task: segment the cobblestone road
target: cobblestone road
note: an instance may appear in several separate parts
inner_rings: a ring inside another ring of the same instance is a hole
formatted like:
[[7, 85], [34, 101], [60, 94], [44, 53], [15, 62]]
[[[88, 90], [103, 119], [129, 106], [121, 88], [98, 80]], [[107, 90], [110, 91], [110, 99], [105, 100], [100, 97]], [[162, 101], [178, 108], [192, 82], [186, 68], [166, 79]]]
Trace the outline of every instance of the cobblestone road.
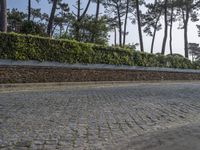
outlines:
[[136, 84], [116, 85], [105, 87], [98, 86], [94, 87], [70, 88], [61, 87], [60, 89], [40, 91], [40, 89], [32, 91], [5, 92], [0, 92], [0, 149], [5, 150], [13, 149], [16, 150], [40, 149], [53, 150], [57, 149], [64, 150], [72, 149], [89, 150], [114, 149], [149, 150], [191, 150], [199, 150], [200, 144], [200, 83], [150, 83], [148, 84]]

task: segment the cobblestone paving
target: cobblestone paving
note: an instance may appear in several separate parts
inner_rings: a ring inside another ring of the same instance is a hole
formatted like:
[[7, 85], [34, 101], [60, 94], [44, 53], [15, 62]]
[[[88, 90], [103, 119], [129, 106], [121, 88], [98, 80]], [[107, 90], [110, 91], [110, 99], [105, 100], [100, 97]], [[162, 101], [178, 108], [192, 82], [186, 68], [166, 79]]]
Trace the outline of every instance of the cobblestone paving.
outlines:
[[199, 141], [200, 139], [200, 120], [200, 83], [153, 83], [151, 84], [139, 84], [115, 85], [108, 87], [89, 87], [73, 89], [65, 88], [53, 90], [40, 91], [40, 89], [33, 91], [4, 92], [0, 93], [0, 149], [5, 150], [15, 149], [16, 150], [53, 150], [58, 149], [62, 150], [75, 149], [79, 150], [121, 149], [134, 149], [139, 150], [156, 149], [155, 146], [162, 146], [162, 140], [154, 139], [156, 137], [163, 137], [169, 133], [168, 140], [181, 137], [187, 132], [179, 132], [183, 134], [175, 134], [179, 131], [185, 131], [191, 129], [191, 124], [198, 124], [190, 133], [195, 133]]

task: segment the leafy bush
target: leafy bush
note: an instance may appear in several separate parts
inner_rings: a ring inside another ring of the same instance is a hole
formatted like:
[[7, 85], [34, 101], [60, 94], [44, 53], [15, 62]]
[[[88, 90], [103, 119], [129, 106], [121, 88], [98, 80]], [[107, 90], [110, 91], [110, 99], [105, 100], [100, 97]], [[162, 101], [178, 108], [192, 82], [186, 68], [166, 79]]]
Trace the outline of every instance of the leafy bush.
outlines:
[[161, 67], [174, 68], [191, 69], [195, 69], [195, 65], [189, 60], [181, 56], [177, 55], [170, 55], [166, 56], [159, 54], [153, 55], [155, 54], [144, 53], [138, 52], [134, 51], [136, 52], [133, 52], [133, 59], [134, 65], [138, 66], [151, 67]]
[[200, 60], [198, 60], [194, 62], [195, 69], [200, 69]]
[[11, 33], [0, 33], [0, 58], [3, 59], [26, 60], [52, 61], [67, 63], [87, 63], [100, 64], [105, 63], [103, 64], [128, 65], [132, 65], [132, 55], [130, 51], [126, 49], [122, 49], [102, 46], [91, 44], [86, 43], [82, 43], [70, 40], [58, 40], [47, 38], [28, 35], [22, 35]]
[[47, 36], [46, 31], [45, 33], [45, 28], [44, 24], [40, 23], [36, 23], [32, 21], [24, 21], [22, 24], [22, 25], [20, 29], [20, 33], [25, 34], [38, 35], [43, 36]]
[[159, 54], [154, 55], [147, 53], [143, 53], [124, 48], [113, 47], [83, 43], [71, 40], [58, 40], [47, 38], [28, 35], [22, 35], [11, 33], [0, 33], [0, 59], [27, 60], [51, 61], [55, 61], [64, 63], [68, 63], [75, 64], [73, 63], [94, 64], [104, 64], [125, 65], [129, 65], [149, 67], [162, 67], [175, 68], [200, 69], [200, 63], [193, 63], [189, 60], [185, 58], [180, 55], [170, 55], [166, 56]]

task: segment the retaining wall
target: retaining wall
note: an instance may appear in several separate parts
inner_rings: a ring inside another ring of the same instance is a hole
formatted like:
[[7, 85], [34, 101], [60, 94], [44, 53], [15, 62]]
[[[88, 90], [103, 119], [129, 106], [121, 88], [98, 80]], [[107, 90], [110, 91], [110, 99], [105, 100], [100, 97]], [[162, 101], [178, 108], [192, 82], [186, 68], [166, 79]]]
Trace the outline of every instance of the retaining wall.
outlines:
[[0, 83], [29, 83], [52, 82], [78, 82], [101, 81], [135, 81], [168, 80], [200, 80], [200, 70], [177, 69], [161, 68], [136, 67], [124, 66], [100, 65], [82, 65], [78, 64], [72, 65], [53, 62], [48, 62], [26, 61], [0, 60]]

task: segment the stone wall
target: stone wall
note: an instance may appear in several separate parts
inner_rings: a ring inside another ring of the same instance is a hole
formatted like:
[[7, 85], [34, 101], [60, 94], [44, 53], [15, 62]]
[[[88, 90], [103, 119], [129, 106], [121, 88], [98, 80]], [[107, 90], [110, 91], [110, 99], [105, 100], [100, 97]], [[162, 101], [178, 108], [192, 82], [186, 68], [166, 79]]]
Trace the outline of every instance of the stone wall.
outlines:
[[171, 69], [163, 68], [152, 68], [136, 67], [122, 66], [100, 65], [73, 65], [50, 63], [45, 62], [41, 63], [32, 61], [28, 62], [14, 62], [12, 61], [8, 62], [0, 61], [0, 83], [28, 83], [51, 82], [78, 82], [101, 81], [140, 81], [163, 80], [200, 80], [200, 71], [194, 70]]

